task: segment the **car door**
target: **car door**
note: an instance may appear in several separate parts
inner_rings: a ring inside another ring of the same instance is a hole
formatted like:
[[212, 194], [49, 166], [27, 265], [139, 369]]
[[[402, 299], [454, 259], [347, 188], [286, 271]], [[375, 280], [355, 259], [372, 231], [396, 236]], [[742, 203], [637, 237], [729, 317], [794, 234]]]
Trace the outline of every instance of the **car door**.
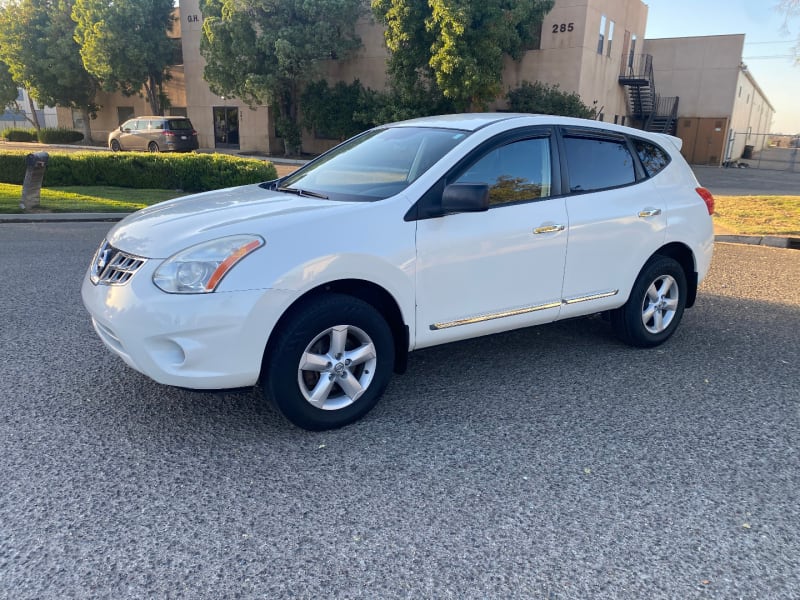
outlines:
[[142, 150], [142, 129], [146, 128], [147, 122], [137, 119], [131, 119], [123, 124], [121, 134], [119, 139], [121, 147], [126, 150]]
[[565, 303], [560, 316], [567, 317], [604, 310], [623, 304], [645, 260], [664, 243], [666, 232], [666, 206], [658, 190], [643, 172], [626, 137], [612, 132], [575, 128], [562, 130], [563, 166], [569, 194], [566, 198], [566, 207], [569, 217], [569, 246], [566, 262], [563, 295]]
[[564, 197], [554, 197], [561, 185], [552, 178], [558, 168], [553, 137], [548, 130], [535, 130], [515, 139], [505, 139], [486, 145], [444, 179], [440, 190], [450, 183], [486, 183], [489, 187], [490, 206], [487, 211], [455, 214], [422, 219], [417, 222], [417, 313], [416, 348], [555, 320], [559, 315], [567, 236], [566, 228], [567, 218]]

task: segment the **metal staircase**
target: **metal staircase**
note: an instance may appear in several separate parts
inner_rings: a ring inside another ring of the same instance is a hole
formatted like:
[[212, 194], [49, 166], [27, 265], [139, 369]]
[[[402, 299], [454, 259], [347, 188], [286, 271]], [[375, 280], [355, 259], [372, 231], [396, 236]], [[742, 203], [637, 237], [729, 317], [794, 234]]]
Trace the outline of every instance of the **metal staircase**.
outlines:
[[637, 122], [641, 128], [647, 131], [675, 134], [677, 125], [678, 97], [662, 97], [657, 94], [653, 74], [652, 55], [644, 54], [632, 57], [630, 61], [624, 61], [619, 77], [619, 83], [627, 88], [630, 118]]

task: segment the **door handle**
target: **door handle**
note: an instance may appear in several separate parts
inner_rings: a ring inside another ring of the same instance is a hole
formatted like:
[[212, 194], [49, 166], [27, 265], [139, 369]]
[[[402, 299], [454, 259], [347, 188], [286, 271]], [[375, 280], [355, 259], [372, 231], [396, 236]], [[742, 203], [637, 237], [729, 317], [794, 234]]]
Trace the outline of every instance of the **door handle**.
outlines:
[[565, 228], [565, 226], [560, 224], [555, 224], [553, 225], [545, 225], [534, 229], [533, 232], [535, 234], [541, 234], [557, 232], [563, 231]]
[[661, 209], [646, 209], [639, 212], [638, 215], [641, 218], [646, 218], [656, 216], [661, 214]]

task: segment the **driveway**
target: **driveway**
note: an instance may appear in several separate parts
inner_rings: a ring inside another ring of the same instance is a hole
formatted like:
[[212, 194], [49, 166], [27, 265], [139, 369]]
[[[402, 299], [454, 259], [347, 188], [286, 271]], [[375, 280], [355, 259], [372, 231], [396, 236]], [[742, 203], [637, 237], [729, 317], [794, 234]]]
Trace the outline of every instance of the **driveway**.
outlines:
[[395, 378], [382, 402], [364, 420], [340, 431], [314, 434], [292, 428], [254, 392], [201, 394], [159, 386], [134, 372], [104, 349], [93, 332], [79, 300], [80, 279], [108, 224], [0, 224], [1, 327], [0, 332], [0, 598], [42, 598], [544, 598], [548, 599], [679, 598], [795, 598], [800, 585], [798, 431], [800, 387], [800, 301], [795, 291], [800, 271], [796, 251], [718, 244], [711, 275], [674, 339], [649, 352], [620, 345], [601, 318], [581, 319], [412, 353], [408, 374]]

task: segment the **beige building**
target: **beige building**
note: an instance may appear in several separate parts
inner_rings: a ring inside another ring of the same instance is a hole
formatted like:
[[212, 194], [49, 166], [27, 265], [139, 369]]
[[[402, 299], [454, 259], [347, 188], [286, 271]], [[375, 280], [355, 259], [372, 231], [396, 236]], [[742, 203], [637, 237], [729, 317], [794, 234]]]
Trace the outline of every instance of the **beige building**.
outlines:
[[578, 93], [585, 104], [598, 110], [605, 121], [624, 122], [628, 113], [626, 91], [618, 81], [619, 74], [632, 55], [639, 54], [647, 19], [647, 6], [639, 0], [556, 0], [554, 8], [544, 19], [539, 47], [526, 52], [519, 63], [507, 58], [504, 73], [504, 84], [507, 89], [517, 87], [524, 81], [539, 81], [553, 85], [558, 84], [563, 91]]
[[[624, 121], [627, 112], [625, 91], [617, 80], [622, 64], [641, 42], [646, 24], [647, 6], [639, 0], [556, 0], [555, 8], [544, 19], [539, 43], [525, 53], [518, 63], [508, 59], [504, 71], [504, 86], [507, 90], [518, 86], [524, 81], [558, 84], [562, 90], [579, 94], [585, 103], [601, 111], [605, 120]], [[198, 0], [181, 0], [180, 9], [187, 105], [187, 113], [198, 131], [200, 147], [221, 147], [280, 154], [284, 146], [275, 136], [275, 127], [268, 106], [251, 108], [241, 101], [212, 94], [202, 77], [204, 62], [199, 50], [202, 33], [202, 17]], [[387, 86], [386, 61], [388, 57], [381, 26], [370, 17], [364, 17], [356, 27], [364, 46], [348, 61], [330, 61], [326, 67], [327, 77], [331, 82], [342, 81], [349, 83], [358, 78], [364, 86], [380, 90]], [[318, 139], [308, 132], [304, 132], [303, 147], [306, 152], [321, 152], [335, 145], [336, 140]], [[493, 108], [505, 109], [505, 101], [499, 100]]]
[[775, 110], [742, 61], [745, 35], [730, 35], [645, 40], [644, 52], [652, 57], [653, 72], [656, 88], [662, 93], [679, 98], [678, 118], [676, 134], [684, 141], [683, 154], [693, 164], [720, 164], [725, 161], [738, 159], [766, 146]]
[[[555, 8], [545, 17], [538, 46], [526, 52], [520, 62], [507, 61], [504, 76], [505, 89], [516, 87], [524, 81], [541, 81], [551, 84], [559, 84], [562, 90], [579, 94], [585, 103], [601, 111], [605, 120], [624, 121], [627, 111], [625, 91], [616, 80], [622, 64], [642, 38], [647, 20], [647, 6], [639, 0], [556, 0]], [[201, 147], [221, 147], [278, 154], [283, 151], [283, 144], [275, 136], [275, 129], [268, 107], [250, 108], [240, 100], [213, 95], [203, 79], [203, 59], [199, 52], [202, 33], [202, 17], [199, 0], [181, 0], [180, 5], [187, 111], [198, 132]], [[357, 77], [365, 87], [384, 89], [386, 85], [386, 60], [388, 56], [381, 26], [367, 15], [356, 28], [364, 46], [348, 61], [331, 61], [327, 66], [327, 76], [330, 81], [352, 82]], [[305, 131], [302, 148], [310, 152], [321, 152], [334, 145], [336, 140], [318, 139]], [[505, 101], [499, 100], [493, 108], [505, 108]]]
[[[744, 35], [644, 40], [648, 8], [641, 0], [556, 0], [553, 10], [545, 17], [539, 38], [518, 62], [506, 58], [503, 75], [504, 90], [514, 89], [525, 81], [558, 84], [563, 91], [578, 93], [584, 103], [597, 109], [600, 119], [679, 135], [684, 141], [684, 154], [691, 162], [713, 164], [740, 157], [751, 146], [766, 144], [766, 136], [755, 135], [768, 132], [775, 111], [741, 61]], [[199, 0], [180, 0], [179, 22], [173, 34], [182, 40], [183, 64], [174, 68], [167, 90], [172, 104], [171, 113], [189, 116], [197, 130], [200, 146], [282, 155], [283, 142], [275, 136], [274, 116], [268, 106], [251, 107], [241, 101], [213, 94], [203, 78], [204, 61], [200, 53], [202, 18]], [[364, 86], [378, 90], [386, 88], [386, 51], [382, 26], [366, 15], [356, 26], [363, 45], [350, 60], [329, 60], [324, 71], [329, 82], [360, 80]], [[100, 141], [126, 118], [150, 112], [143, 98], [104, 94], [98, 101], [104, 108], [92, 125], [96, 141]], [[306, 152], [323, 152], [338, 141], [318, 138], [304, 131], [303, 147]], [[502, 110], [508, 106], [501, 97], [491, 108]]]

